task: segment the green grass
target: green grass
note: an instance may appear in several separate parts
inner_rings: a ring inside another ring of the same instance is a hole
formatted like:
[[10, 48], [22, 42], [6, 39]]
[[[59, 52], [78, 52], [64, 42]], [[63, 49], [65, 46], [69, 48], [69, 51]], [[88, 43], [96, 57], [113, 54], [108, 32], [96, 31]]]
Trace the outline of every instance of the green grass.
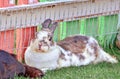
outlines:
[[[90, 64], [86, 66], [74, 67], [63, 68], [55, 70], [49, 71], [48, 71], [42, 79], [120, 79], [120, 62], [119, 63], [115, 64], [105, 63], [107, 62], [103, 62], [98, 64], [93, 65], [95, 64]], [[110, 53], [115, 55], [119, 61], [120, 61], [120, 50], [119, 50], [116, 48], [115, 48], [111, 50], [110, 49], [106, 49], [107, 52], [111, 52]], [[30, 78], [16, 77], [14, 78], [17, 79], [28, 79]]]
[[[79, 67], [73, 67], [63, 68], [56, 70], [52, 71], [48, 71], [42, 79], [120, 79], [120, 63], [116, 64], [111, 64], [107, 63], [103, 62], [105, 63], [101, 63], [94, 65], [90, 64], [92, 65], [83, 66]], [[20, 78], [16, 77], [15, 79], [27, 79], [25, 78]]]
[[78, 67], [74, 67], [64, 68], [57, 70], [53, 71], [49, 71], [43, 79], [119, 79], [120, 77], [120, 63], [115, 65], [106, 63], [99, 63], [101, 64], [91, 65]]

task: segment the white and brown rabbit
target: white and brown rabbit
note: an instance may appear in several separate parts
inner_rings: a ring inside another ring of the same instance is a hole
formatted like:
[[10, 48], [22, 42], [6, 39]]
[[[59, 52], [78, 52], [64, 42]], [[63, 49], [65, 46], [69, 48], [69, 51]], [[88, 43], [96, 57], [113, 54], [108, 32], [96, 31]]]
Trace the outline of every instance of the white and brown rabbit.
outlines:
[[31, 66], [34, 67], [38, 68], [44, 71], [49, 70], [53, 70], [57, 68], [73, 66], [76, 66], [87, 65], [91, 63], [96, 63], [104, 61], [112, 63], [116, 63], [118, 62], [115, 57], [112, 56], [107, 53], [101, 48], [96, 40], [92, 37], [85, 36], [81, 35], [77, 35], [68, 37], [61, 41], [57, 43], [53, 41], [53, 37], [54, 31], [58, 24], [59, 23], [55, 22], [52, 23], [51, 19], [47, 19], [42, 23], [42, 27], [41, 31], [38, 32], [36, 36], [36, 39], [32, 40], [30, 45], [27, 49], [25, 53], [25, 60], [26, 64]]

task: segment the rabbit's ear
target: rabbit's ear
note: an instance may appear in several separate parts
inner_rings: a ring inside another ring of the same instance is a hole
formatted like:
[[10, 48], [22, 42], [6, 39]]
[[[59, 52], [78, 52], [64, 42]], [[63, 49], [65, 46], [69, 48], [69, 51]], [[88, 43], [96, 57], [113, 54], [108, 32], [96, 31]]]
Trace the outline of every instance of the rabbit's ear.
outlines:
[[42, 28], [49, 28], [50, 25], [52, 21], [51, 19], [46, 19], [42, 24]]
[[58, 22], [54, 22], [51, 26], [52, 27], [49, 27], [52, 32], [53, 34], [55, 30], [58, 25]]

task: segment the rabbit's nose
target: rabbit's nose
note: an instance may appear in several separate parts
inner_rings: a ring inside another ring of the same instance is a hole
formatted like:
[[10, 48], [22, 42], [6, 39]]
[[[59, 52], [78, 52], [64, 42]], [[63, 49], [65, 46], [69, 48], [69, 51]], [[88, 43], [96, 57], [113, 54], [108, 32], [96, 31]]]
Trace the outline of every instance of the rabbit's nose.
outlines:
[[45, 75], [43, 74], [39, 75], [41, 76], [41, 78]]
[[39, 45], [38, 44], [39, 47], [39, 51], [41, 48], [42, 44], [40, 42]]

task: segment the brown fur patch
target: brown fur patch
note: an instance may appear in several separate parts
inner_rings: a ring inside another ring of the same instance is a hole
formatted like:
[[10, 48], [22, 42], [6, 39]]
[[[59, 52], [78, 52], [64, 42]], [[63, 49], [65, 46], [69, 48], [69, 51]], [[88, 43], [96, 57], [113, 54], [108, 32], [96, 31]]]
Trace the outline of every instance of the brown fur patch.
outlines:
[[98, 45], [95, 41], [94, 43], [91, 43], [90, 45], [93, 50], [94, 48], [94, 52], [96, 59], [98, 55]]
[[70, 53], [66, 55], [71, 56], [72, 56], [72, 53]]
[[65, 56], [62, 52], [59, 57], [64, 60], [66, 61], [66, 60]]
[[59, 42], [58, 41], [58, 45], [65, 49], [66, 50], [68, 50], [72, 52], [73, 53], [83, 53], [83, 52], [85, 49], [86, 45], [88, 42], [89, 38], [85, 36], [71, 36], [73, 37], [68, 37], [63, 40]]
[[77, 53], [79, 54], [75, 54], [79, 57], [79, 60], [84, 60], [85, 58], [81, 53]]

